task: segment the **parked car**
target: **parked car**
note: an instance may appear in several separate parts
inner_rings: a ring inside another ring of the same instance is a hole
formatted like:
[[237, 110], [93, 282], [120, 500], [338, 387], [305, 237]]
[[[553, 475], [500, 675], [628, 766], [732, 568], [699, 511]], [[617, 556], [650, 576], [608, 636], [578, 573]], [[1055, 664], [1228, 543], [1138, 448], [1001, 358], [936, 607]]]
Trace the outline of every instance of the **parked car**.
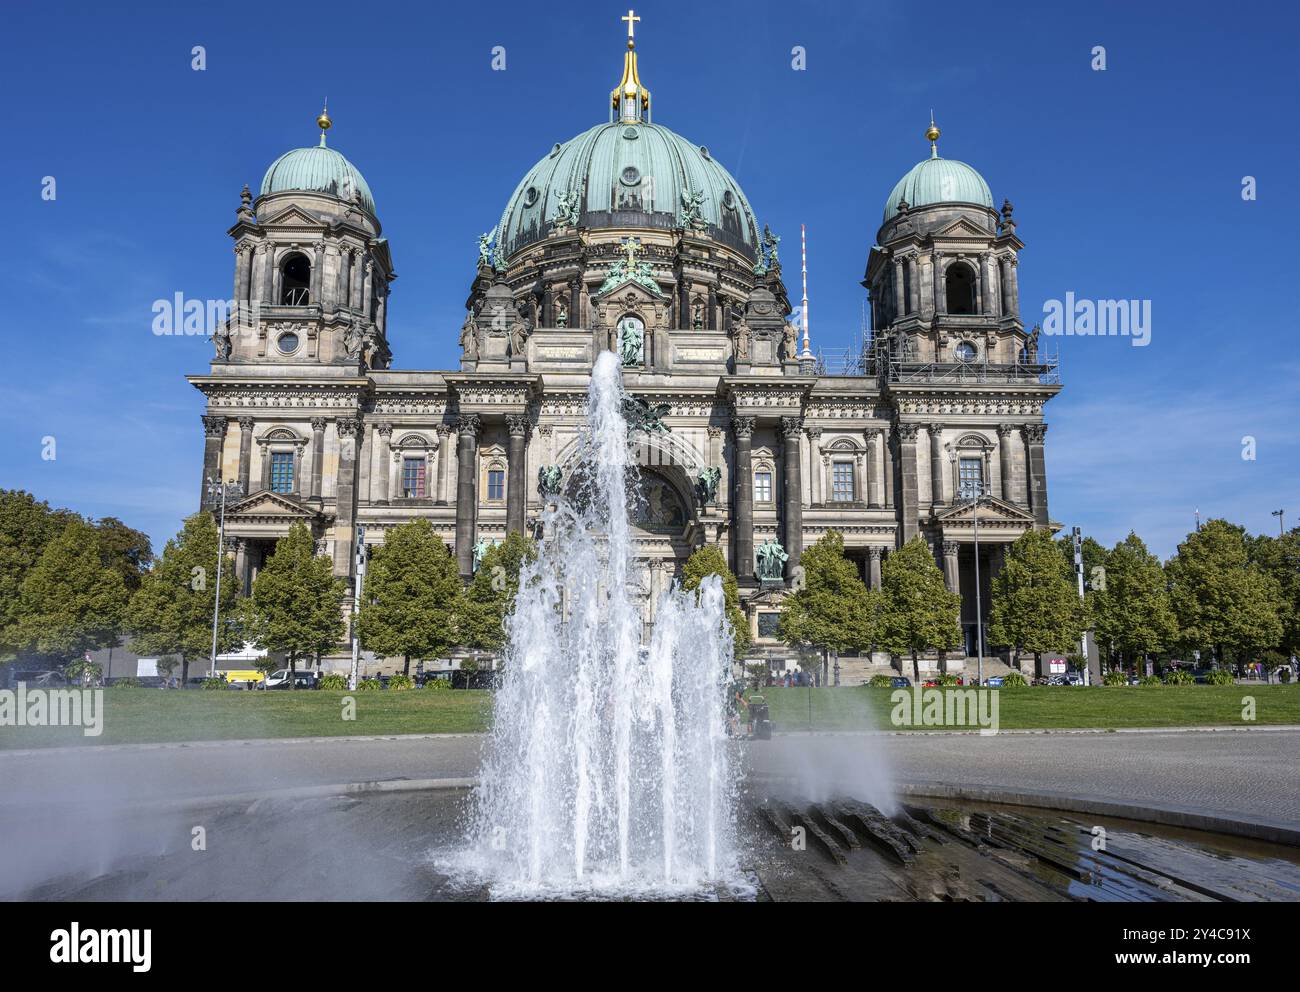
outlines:
[[1063, 684], [1074, 686], [1080, 686], [1084, 685], [1084, 679], [1082, 673], [1078, 671], [1069, 671], [1063, 677]]
[[296, 683], [296, 689], [315, 689], [318, 680], [315, 671], [300, 671], [291, 673], [290, 669], [285, 668], [274, 671], [268, 675], [262, 684], [261, 688], [269, 690], [289, 689], [291, 680]]
[[11, 679], [12, 684], [16, 686], [20, 682], [25, 683], [30, 687], [38, 686], [47, 688], [65, 686], [69, 684], [67, 677], [62, 672], [55, 670], [28, 670], [14, 672]]
[[903, 676], [894, 676], [891, 680], [891, 687], [896, 688], [910, 688], [912, 685], [910, 678]]
[[1003, 684], [1005, 676], [992, 676], [985, 679], [984, 684], [987, 687], [1001, 687]]

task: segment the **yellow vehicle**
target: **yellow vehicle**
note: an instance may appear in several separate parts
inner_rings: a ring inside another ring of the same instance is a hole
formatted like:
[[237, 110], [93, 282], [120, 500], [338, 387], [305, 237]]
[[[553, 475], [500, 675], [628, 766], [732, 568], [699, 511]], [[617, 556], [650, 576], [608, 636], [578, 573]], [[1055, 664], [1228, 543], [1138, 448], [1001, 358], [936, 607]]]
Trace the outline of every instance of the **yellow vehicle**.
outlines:
[[265, 679], [265, 675], [262, 671], [254, 669], [246, 670], [229, 670], [221, 673], [229, 684], [243, 684], [245, 688], [255, 688]]

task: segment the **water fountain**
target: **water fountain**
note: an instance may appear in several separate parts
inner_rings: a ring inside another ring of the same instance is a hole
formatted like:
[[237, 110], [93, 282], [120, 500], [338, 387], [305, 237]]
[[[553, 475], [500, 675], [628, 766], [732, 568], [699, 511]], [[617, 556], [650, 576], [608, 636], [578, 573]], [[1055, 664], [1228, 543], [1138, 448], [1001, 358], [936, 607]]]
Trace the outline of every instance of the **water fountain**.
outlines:
[[471, 799], [469, 865], [496, 897], [705, 897], [737, 879], [735, 840], [735, 779], [726, 734], [725, 696], [733, 654], [720, 579], [709, 578], [696, 593], [674, 588], [661, 599], [647, 644], [643, 644], [643, 621], [629, 588], [637, 552], [629, 508], [638, 497], [635, 466], [630, 459], [620, 362], [607, 351], [593, 367], [586, 426], [565, 492], [543, 516], [545, 536], [537, 560], [524, 566], [513, 615], [508, 620], [503, 679], [495, 695], [493, 728], [486, 741], [479, 785]]

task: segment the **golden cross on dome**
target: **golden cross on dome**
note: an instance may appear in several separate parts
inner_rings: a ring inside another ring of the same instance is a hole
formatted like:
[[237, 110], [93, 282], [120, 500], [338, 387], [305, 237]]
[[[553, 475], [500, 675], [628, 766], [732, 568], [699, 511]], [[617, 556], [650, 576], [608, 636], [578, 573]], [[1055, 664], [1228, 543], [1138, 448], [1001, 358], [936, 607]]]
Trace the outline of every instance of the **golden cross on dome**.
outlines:
[[627, 15], [619, 18], [628, 23], [628, 35], [629, 47], [632, 47], [634, 40], [634, 23], [640, 21], [640, 17], [635, 15], [633, 10], [630, 8]]
[[628, 237], [623, 242], [626, 248], [627, 258], [627, 264], [630, 270], [635, 264], [635, 254], [639, 249], [640, 243], [639, 239]]

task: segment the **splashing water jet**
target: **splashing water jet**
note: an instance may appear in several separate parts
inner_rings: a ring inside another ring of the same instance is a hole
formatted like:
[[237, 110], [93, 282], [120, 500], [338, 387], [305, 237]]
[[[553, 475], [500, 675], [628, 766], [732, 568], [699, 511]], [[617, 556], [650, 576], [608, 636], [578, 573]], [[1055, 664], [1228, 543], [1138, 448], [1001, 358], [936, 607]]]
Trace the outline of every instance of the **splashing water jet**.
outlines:
[[708, 577], [697, 594], [675, 587], [660, 599], [648, 645], [642, 646], [642, 618], [629, 586], [637, 555], [628, 506], [639, 498], [624, 416], [620, 362], [608, 351], [596, 360], [589, 392], [587, 422], [566, 490], [543, 517], [545, 535], [537, 560], [523, 567], [514, 612], [507, 620], [503, 678], [494, 698], [494, 718], [470, 812], [470, 866], [496, 897], [601, 896], [706, 896], [738, 878], [735, 848], [735, 786], [726, 734], [725, 694], [734, 653], [720, 578]]

